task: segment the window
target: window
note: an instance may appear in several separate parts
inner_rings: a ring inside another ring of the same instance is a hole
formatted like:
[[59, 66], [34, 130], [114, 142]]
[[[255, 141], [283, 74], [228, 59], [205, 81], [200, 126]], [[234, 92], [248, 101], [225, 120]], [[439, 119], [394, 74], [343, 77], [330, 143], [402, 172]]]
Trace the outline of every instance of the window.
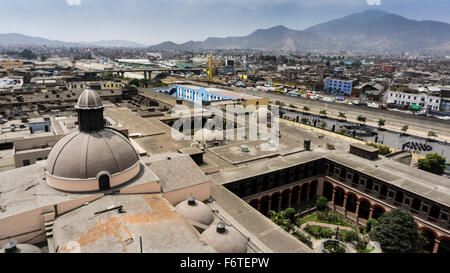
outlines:
[[30, 165], [30, 160], [23, 160], [23, 166], [27, 166]]

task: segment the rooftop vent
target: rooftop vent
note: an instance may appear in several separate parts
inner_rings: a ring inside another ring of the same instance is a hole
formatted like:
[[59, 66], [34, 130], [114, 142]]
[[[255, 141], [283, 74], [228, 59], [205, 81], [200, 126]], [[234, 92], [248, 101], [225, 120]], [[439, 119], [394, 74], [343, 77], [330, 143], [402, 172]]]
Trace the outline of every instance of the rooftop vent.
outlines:
[[9, 241], [5, 244], [4, 244], [2, 248], [5, 250], [5, 253], [12, 253], [16, 252], [17, 248], [17, 242], [15, 241]]
[[241, 145], [241, 151], [244, 152], [249, 152], [248, 146], [246, 145]]
[[304, 149], [306, 150], [310, 150], [311, 142], [311, 140], [304, 140]]
[[196, 202], [195, 201], [195, 197], [191, 195], [191, 197], [190, 195], [187, 199], [189, 205], [194, 206]]
[[272, 140], [269, 140], [268, 143], [269, 146], [272, 147], [276, 147], [276, 143]]
[[216, 227], [217, 232], [222, 234], [225, 233], [226, 230], [225, 223], [221, 221], [217, 224], [217, 229]]

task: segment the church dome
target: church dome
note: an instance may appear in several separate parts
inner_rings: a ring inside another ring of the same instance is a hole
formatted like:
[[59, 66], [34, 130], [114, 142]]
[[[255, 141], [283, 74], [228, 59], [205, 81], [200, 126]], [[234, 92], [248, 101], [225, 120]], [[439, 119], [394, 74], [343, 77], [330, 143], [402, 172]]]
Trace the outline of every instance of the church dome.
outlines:
[[197, 200], [192, 196], [187, 199], [177, 204], [175, 207], [181, 214], [190, 220], [206, 225], [210, 225], [213, 222], [214, 218], [211, 208], [202, 202]]
[[104, 107], [102, 103], [101, 99], [97, 92], [89, 88], [88, 88], [83, 91], [79, 97], [76, 105], [75, 106], [76, 109], [97, 109], [102, 108]]
[[[129, 140], [121, 133], [111, 128], [106, 128], [95, 132], [82, 132], [78, 131], [70, 133], [57, 142], [48, 155], [47, 164], [47, 177], [62, 180], [67, 180], [76, 182], [95, 180], [102, 174], [108, 174], [111, 180], [116, 176], [121, 175], [127, 178], [131, 178], [126, 172], [136, 173], [135, 167], [139, 167], [139, 157]], [[50, 186], [64, 190], [72, 191], [68, 188], [58, 183]], [[127, 181], [116, 181], [118, 185]], [[99, 190], [94, 188], [90, 190]], [[48, 178], [48, 182], [52, 180]]]
[[46, 178], [47, 182], [51, 187], [65, 191], [76, 192], [82, 192], [104, 190], [126, 183], [138, 174], [140, 170], [140, 163], [138, 155], [131, 143], [125, 135], [115, 129], [109, 128], [104, 128], [103, 113], [103, 105], [99, 96], [94, 90], [85, 89], [79, 98], [76, 107], [79, 123], [79, 130], [66, 135], [55, 144], [48, 155], [46, 171]]

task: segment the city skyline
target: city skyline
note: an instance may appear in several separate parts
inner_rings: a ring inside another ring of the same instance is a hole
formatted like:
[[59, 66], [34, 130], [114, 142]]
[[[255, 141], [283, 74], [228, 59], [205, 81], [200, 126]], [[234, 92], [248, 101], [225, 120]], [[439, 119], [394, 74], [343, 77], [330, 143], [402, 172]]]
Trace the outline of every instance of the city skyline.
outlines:
[[0, 28], [0, 33], [16, 33], [69, 42], [92, 42], [100, 40], [126, 40], [151, 45], [170, 40], [179, 43], [191, 40], [202, 41], [209, 37], [223, 37], [247, 35], [257, 29], [268, 28], [277, 25], [283, 25], [292, 29], [302, 30], [314, 25], [343, 17], [356, 12], [361, 12], [370, 8], [398, 14], [409, 19], [449, 22], [449, 16], [445, 11], [446, 0], [430, 0], [426, 1], [412, 0], [346, 0], [294, 1], [290, 0], [268, 1], [247, 0], [243, 1], [211, 1], [207, 3], [198, 0], [180, 1], [182, 0], [166, 1], [160, 0], [149, 3], [139, 0], [127, 1], [125, 6], [118, 1], [92, 0], [44, 0], [31, 2], [22, 0], [16, 1], [7, 0], [2, 4], [8, 12], [4, 16], [4, 22]]

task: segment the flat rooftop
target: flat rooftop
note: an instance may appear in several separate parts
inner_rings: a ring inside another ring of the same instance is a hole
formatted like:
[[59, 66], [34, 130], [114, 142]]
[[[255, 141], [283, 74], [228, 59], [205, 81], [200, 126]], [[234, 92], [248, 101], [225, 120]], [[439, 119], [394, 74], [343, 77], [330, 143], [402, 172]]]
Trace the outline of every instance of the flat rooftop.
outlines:
[[450, 208], [450, 180], [445, 177], [436, 175], [395, 161], [390, 159], [382, 158], [372, 161], [363, 159], [359, 157], [348, 153], [324, 151], [324, 156], [329, 159], [337, 163], [362, 172], [373, 177], [381, 180], [400, 188], [444, 205]]
[[[54, 189], [48, 185], [45, 179], [45, 172], [46, 160], [38, 161], [34, 164], [27, 166], [10, 170], [5, 172], [0, 172], [0, 219], [19, 214], [30, 210], [60, 203], [65, 201], [74, 200], [95, 195], [100, 192], [88, 193], [68, 193]], [[159, 180], [152, 171], [143, 164], [141, 164], [141, 170], [133, 179], [117, 188], [124, 188], [132, 184], [133, 186], [153, 182]], [[2, 238], [1, 233], [0, 229], [0, 238]]]
[[261, 97], [240, 93], [232, 91], [215, 88], [205, 88], [206, 91], [216, 94], [221, 95], [238, 99], [252, 100], [255, 99], [261, 99]]
[[138, 133], [144, 136], [148, 136], [162, 134], [165, 132], [146, 119], [139, 116], [137, 113], [133, 112], [127, 108], [121, 107], [106, 107], [105, 110], [105, 115], [111, 118], [115, 121], [119, 123], [119, 124], [128, 128], [129, 134], [133, 134]]
[[168, 153], [164, 154], [160, 154], [151, 156], [144, 159], [145, 163], [160, 179], [163, 192], [168, 192], [205, 183], [210, 181], [209, 179], [190, 157], [189, 155], [178, 153]]
[[[199, 234], [186, 218], [179, 214], [173, 206], [159, 194], [148, 194], [140, 195], [134, 194], [132, 195], [113, 195], [105, 196], [77, 209], [58, 217], [54, 223], [53, 230], [55, 246], [58, 248], [58, 252], [70, 252], [70, 241], [76, 241], [80, 246], [81, 253], [107, 253], [111, 252], [134, 253], [206, 253], [217, 252], [201, 239]], [[124, 212], [120, 213], [117, 209], [99, 213], [98, 212], [121, 205]]]

